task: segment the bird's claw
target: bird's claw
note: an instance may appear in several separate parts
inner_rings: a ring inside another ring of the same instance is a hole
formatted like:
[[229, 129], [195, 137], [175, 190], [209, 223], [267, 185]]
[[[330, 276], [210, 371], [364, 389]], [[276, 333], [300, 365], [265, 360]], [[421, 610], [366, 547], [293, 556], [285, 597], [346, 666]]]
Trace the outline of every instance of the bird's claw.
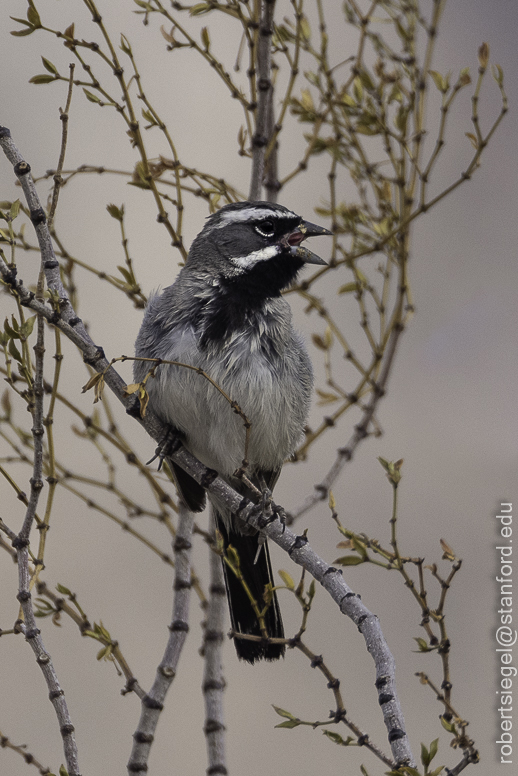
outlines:
[[262, 494], [260, 503], [255, 505], [251, 511], [251, 516], [258, 519], [258, 529], [262, 529], [279, 518], [283, 526], [283, 531], [285, 526], [286, 514], [282, 507], [275, 504], [272, 499], [272, 492], [268, 487], [264, 486], [262, 490]]
[[162, 437], [161, 437], [155, 450], [155, 454], [145, 465], [149, 465], [158, 458], [159, 462], [157, 470], [160, 471], [162, 467], [164, 460], [177, 449], [179, 440], [179, 432], [171, 426], [168, 426]]

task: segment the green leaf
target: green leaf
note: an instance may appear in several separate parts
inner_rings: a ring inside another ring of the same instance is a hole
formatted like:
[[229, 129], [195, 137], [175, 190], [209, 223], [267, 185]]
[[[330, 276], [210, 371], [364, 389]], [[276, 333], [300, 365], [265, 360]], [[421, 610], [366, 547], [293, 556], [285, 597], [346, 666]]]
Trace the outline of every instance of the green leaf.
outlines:
[[469, 71], [470, 69], [469, 67], [465, 67], [460, 70], [458, 82], [461, 87], [465, 86], [471, 83], [471, 79]]
[[28, 21], [32, 24], [34, 28], [39, 28], [42, 26], [40, 17], [38, 12], [32, 2], [29, 0], [30, 4], [27, 13], [27, 17]]
[[17, 217], [19, 213], [20, 207], [20, 201], [18, 198], [17, 200], [13, 202], [10, 208], [10, 217], [11, 221], [14, 221]]
[[345, 105], [349, 107], [357, 107], [357, 103], [349, 94], [345, 93], [343, 93], [340, 97], [340, 101]]
[[279, 716], [287, 718], [292, 720], [296, 719], [294, 715], [288, 711], [276, 706], [272, 704], [272, 707]]
[[319, 389], [316, 389], [316, 393], [317, 393], [319, 397], [318, 406], [324, 406], [333, 403], [339, 400], [339, 398], [336, 394], [329, 392], [323, 391]]
[[201, 31], [201, 37], [203, 45], [206, 51], [209, 51], [210, 47], [210, 37], [209, 32], [207, 27], [203, 27]]
[[32, 333], [37, 316], [35, 315], [29, 318], [24, 322], [20, 328], [20, 336], [23, 341], [27, 340]]
[[121, 33], [121, 41], [120, 48], [123, 52], [124, 53], [130, 55], [132, 52], [129, 42], [125, 36]]
[[421, 761], [422, 763], [426, 768], [429, 764], [430, 760], [430, 756], [427, 747], [423, 744], [425, 743], [421, 743]]
[[359, 76], [364, 87], [369, 91], [375, 91], [375, 86], [371, 76], [370, 75], [367, 70], [361, 69], [359, 75]]
[[428, 71], [432, 78], [438, 90], [443, 93], [446, 92], [445, 81], [442, 75], [438, 71], [432, 70]]
[[504, 77], [504, 73], [502, 67], [497, 64], [496, 65], [492, 65], [491, 69], [492, 75], [495, 80], [500, 88], [503, 88]]
[[363, 87], [360, 77], [356, 76], [353, 83], [353, 92], [357, 103], [361, 103], [363, 96]]
[[226, 554], [228, 559], [233, 567], [239, 570], [240, 566], [240, 560], [239, 555], [236, 550], [232, 545], [228, 545]]
[[143, 109], [142, 110], [142, 114], [143, 118], [147, 121], [153, 126], [158, 126], [158, 124], [155, 118], [150, 111]]
[[14, 342], [14, 339], [10, 339], [9, 344], [8, 350], [11, 355], [17, 362], [22, 363], [22, 357], [16, 346]]
[[395, 125], [398, 130], [403, 134], [406, 130], [407, 121], [409, 110], [408, 106], [401, 104], [397, 112], [395, 119]]
[[207, 3], [198, 3], [190, 8], [190, 16], [196, 16], [201, 15], [209, 12], [212, 10], [212, 6]]
[[18, 339], [20, 338], [19, 331], [19, 327], [13, 315], [12, 320], [12, 327], [9, 323], [8, 319], [6, 317], [4, 324], [4, 330], [11, 338]]
[[282, 579], [284, 583], [284, 584], [288, 589], [293, 590], [295, 589], [295, 584], [292, 578], [286, 571], [280, 570], [278, 571], [279, 575]]
[[125, 280], [128, 285], [133, 285], [134, 281], [134, 279], [128, 269], [123, 266], [119, 265], [118, 264], [117, 268]]
[[442, 716], [440, 716], [440, 720], [442, 725], [448, 732], [455, 733], [455, 726], [451, 722], [447, 720]]
[[308, 20], [305, 16], [302, 16], [300, 23], [300, 28], [301, 36], [304, 41], [309, 41], [311, 36], [311, 29]]
[[430, 762], [433, 760], [437, 753], [439, 740], [440, 739], [436, 738], [431, 743], [429, 748]]
[[47, 71], [55, 75], [58, 75], [58, 71], [54, 64], [49, 60], [42, 56], [41, 58], [44, 66]]
[[38, 84], [46, 84], [52, 82], [56, 80], [55, 76], [44, 74], [36, 75], [29, 79], [29, 83]]
[[349, 556], [344, 556], [337, 559], [333, 561], [333, 564], [338, 564], [342, 566], [354, 566], [359, 565], [365, 561], [365, 557], [360, 557], [356, 555], [347, 555]]
[[31, 27], [32, 30], [32, 24], [26, 20], [24, 19], [19, 18], [10, 16], [11, 19], [28, 27]]
[[338, 744], [343, 744], [343, 740], [342, 736], [337, 733], [330, 731], [324, 730], [323, 734], [327, 736], [329, 739]]
[[291, 729], [296, 727], [300, 725], [301, 724], [298, 720], [294, 719], [292, 720], [288, 720], [275, 726], [275, 728], [286, 728]]
[[356, 292], [359, 288], [359, 284], [356, 282], [351, 282], [341, 286], [338, 290], [338, 294], [342, 294]]
[[35, 30], [35, 28], [31, 26], [30, 28], [23, 30], [15, 31], [11, 31], [10, 35], [18, 37], [26, 36], [32, 34]]
[[366, 549], [364, 545], [354, 534], [351, 538], [351, 540], [353, 547], [362, 559], [367, 559], [367, 554]]
[[397, 82], [392, 88], [392, 89], [387, 100], [389, 104], [394, 101], [402, 102], [403, 96], [400, 87]]
[[435, 769], [427, 775], [430, 776], [439, 776], [439, 774], [443, 771], [444, 767], [445, 766], [439, 766], [439, 767]]
[[365, 124], [358, 123], [356, 127], [356, 131], [360, 134], [371, 136], [380, 134], [380, 129], [374, 126]]
[[123, 221], [124, 213], [124, 204], [120, 208], [113, 204], [109, 204], [105, 207], [112, 218], [113, 218], [121, 222]]
[[111, 651], [111, 649], [110, 645], [108, 645], [104, 647], [97, 653], [96, 659], [99, 661], [104, 658], [108, 656], [108, 655]]
[[101, 99], [96, 95], [91, 92], [85, 88], [83, 88], [83, 91], [88, 100], [94, 103], [101, 103]]
[[58, 592], [62, 594], [62, 595], [66, 595], [71, 596], [72, 594], [70, 590], [65, 586], [61, 584], [57, 584], [56, 588]]
[[320, 78], [318, 73], [315, 73], [311, 71], [306, 71], [305, 70], [304, 75], [309, 82], [314, 86], [318, 88], [320, 87]]
[[59, 769], [59, 776], [69, 776], [68, 772], [64, 765], [61, 765]]

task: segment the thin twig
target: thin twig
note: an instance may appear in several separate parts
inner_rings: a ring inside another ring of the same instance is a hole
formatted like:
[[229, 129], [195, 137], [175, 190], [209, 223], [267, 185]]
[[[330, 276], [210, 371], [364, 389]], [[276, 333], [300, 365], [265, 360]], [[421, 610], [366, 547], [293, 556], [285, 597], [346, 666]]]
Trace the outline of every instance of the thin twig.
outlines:
[[0, 748], [7, 748], [19, 754], [24, 760], [28, 764], [32, 765], [37, 768], [40, 775], [45, 776], [50, 773], [50, 768], [44, 766], [36, 759], [32, 753], [27, 750], [27, 746], [24, 744], [20, 745], [16, 745], [11, 742], [7, 736], [5, 736], [0, 730]]
[[70, 70], [69, 83], [66, 105], [63, 112], [60, 108], [60, 119], [62, 122], [62, 138], [60, 154], [57, 169], [54, 175], [54, 184], [51, 204], [48, 215], [49, 232], [52, 232], [54, 218], [58, 202], [59, 194], [61, 188], [63, 184], [62, 172], [64, 164], [68, 134], [68, 130], [69, 112], [71, 103], [73, 86], [73, 79], [75, 64], [72, 62], [69, 66]]

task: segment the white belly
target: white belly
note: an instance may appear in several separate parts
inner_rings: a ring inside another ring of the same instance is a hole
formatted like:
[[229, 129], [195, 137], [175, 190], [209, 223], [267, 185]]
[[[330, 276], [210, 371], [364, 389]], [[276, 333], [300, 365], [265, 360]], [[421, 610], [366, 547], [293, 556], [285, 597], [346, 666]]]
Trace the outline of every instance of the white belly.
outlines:
[[[236, 402], [251, 424], [249, 439], [248, 460], [252, 469], [270, 470], [279, 468], [295, 448], [300, 439], [306, 416], [310, 387], [303, 385], [291, 363], [290, 369], [283, 358], [275, 358], [275, 367], [259, 348], [251, 350], [249, 341], [246, 347], [239, 341], [232, 342], [217, 359], [197, 349], [192, 333], [185, 333], [181, 343], [175, 341], [175, 359], [202, 368], [228, 396], [230, 400]], [[162, 365], [157, 370], [157, 376], [147, 382], [151, 408], [157, 407], [158, 414], [185, 434], [187, 448], [206, 465], [227, 477], [242, 465], [245, 454], [246, 429], [242, 418], [234, 412], [231, 405], [204, 376], [186, 368]]]

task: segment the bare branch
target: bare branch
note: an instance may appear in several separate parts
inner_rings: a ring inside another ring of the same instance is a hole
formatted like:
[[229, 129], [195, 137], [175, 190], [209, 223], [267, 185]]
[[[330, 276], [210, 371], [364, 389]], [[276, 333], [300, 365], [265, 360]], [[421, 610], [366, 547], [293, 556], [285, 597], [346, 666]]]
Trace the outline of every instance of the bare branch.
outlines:
[[226, 685], [222, 668], [222, 646], [224, 637], [223, 628], [226, 606], [226, 594], [221, 560], [218, 554], [209, 549], [210, 579], [209, 597], [203, 643], [204, 671], [202, 684], [205, 706], [205, 721], [204, 730], [206, 738], [208, 763], [207, 772], [213, 774], [227, 774], [225, 748], [225, 731], [223, 705], [223, 693]]
[[17, 629], [24, 634], [36, 657], [36, 661], [41, 669], [49, 690], [49, 697], [53, 705], [58, 719], [69, 776], [80, 776], [77, 747], [74, 735], [74, 729], [63, 692], [54, 669], [50, 655], [44, 646], [40, 631], [36, 626], [31, 593], [31, 576], [29, 566], [29, 535], [35, 519], [39, 496], [43, 487], [42, 474], [43, 444], [43, 400], [44, 392], [43, 385], [44, 327], [42, 316], [38, 316], [38, 332], [35, 356], [36, 367], [33, 390], [34, 402], [32, 409], [34, 456], [33, 475], [30, 481], [31, 488], [29, 500], [23, 525], [19, 534], [13, 542], [13, 547], [17, 550], [18, 562], [19, 592], [17, 597], [22, 607], [23, 620], [17, 623]]
[[271, 127], [270, 114], [273, 107], [273, 86], [271, 78], [271, 38], [273, 30], [273, 21], [275, 6], [275, 0], [262, 0], [261, 17], [259, 27], [259, 38], [257, 48], [257, 88], [258, 92], [255, 125], [255, 130], [252, 140], [252, 166], [249, 199], [253, 201], [261, 199], [264, 171], [266, 148], [268, 144], [269, 137], [268, 133]]
[[181, 505], [179, 512], [179, 523], [176, 539], [174, 543], [175, 561], [174, 600], [169, 639], [161, 662], [157, 670], [155, 680], [151, 689], [142, 699], [142, 708], [140, 720], [133, 736], [134, 742], [127, 768], [130, 774], [147, 772], [147, 764], [156, 728], [167, 692], [176, 675], [177, 665], [189, 628], [188, 622], [191, 584], [191, 569], [190, 564], [193, 515]]
[[68, 130], [69, 112], [71, 103], [73, 86], [73, 76], [75, 67], [74, 63], [70, 63], [70, 69], [69, 86], [67, 96], [66, 106], [62, 112], [60, 109], [60, 118], [62, 122], [62, 140], [60, 154], [56, 173], [54, 175], [54, 185], [51, 204], [48, 216], [49, 232], [52, 232], [53, 221], [57, 207], [60, 190], [63, 184], [62, 172], [64, 164], [68, 134]]

